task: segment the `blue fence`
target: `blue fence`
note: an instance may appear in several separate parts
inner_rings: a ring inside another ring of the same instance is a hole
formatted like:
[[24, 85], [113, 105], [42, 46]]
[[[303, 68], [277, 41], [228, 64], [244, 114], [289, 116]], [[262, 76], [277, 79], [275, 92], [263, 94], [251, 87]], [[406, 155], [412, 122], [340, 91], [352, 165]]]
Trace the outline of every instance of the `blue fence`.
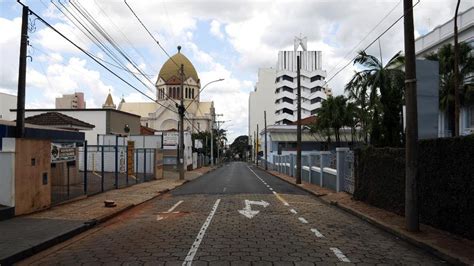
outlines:
[[[336, 151], [332, 152], [326, 151], [317, 151], [305, 154], [302, 155], [302, 162], [301, 177], [303, 181], [339, 192], [344, 191], [352, 194], [354, 189], [354, 177], [353, 168], [354, 158], [353, 151], [349, 150], [349, 148], [336, 148]], [[292, 177], [296, 177], [296, 153], [284, 155], [273, 155], [272, 163], [268, 162], [269, 168]]]

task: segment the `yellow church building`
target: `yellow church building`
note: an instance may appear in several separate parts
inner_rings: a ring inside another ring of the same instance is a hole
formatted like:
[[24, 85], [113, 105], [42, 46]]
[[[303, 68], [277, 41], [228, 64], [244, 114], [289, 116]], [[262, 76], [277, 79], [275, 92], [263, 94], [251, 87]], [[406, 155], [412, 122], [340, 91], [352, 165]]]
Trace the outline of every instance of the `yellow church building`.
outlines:
[[[200, 95], [201, 83], [196, 69], [187, 57], [181, 53], [181, 47], [178, 47], [178, 52], [165, 62], [160, 71], [155, 85], [156, 89], [156, 102], [126, 102], [122, 100], [118, 107], [118, 110], [134, 114], [141, 116], [141, 125], [161, 131], [174, 130], [178, 129], [179, 116], [177, 112], [176, 104], [179, 104], [181, 97], [184, 97], [184, 106], [187, 107], [185, 116], [184, 129], [189, 132], [195, 133], [200, 132], [209, 131], [212, 126], [212, 115], [215, 111], [213, 102], [200, 102]], [[181, 63], [184, 67], [184, 82], [183, 95], [181, 95], [181, 80], [179, 70]]]

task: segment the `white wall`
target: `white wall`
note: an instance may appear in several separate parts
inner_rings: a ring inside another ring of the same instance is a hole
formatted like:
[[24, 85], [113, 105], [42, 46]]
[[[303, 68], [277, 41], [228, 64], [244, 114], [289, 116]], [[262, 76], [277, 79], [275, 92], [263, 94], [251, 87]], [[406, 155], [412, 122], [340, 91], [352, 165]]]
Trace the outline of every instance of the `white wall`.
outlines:
[[0, 167], [1, 171], [0, 186], [0, 204], [5, 206], [14, 207], [15, 205], [15, 151], [0, 151]]
[[16, 109], [17, 100], [17, 96], [4, 93], [0, 93], [0, 120], [4, 120], [11, 121], [16, 119], [16, 112], [11, 112], [10, 109]]
[[249, 100], [249, 121], [248, 134], [250, 138], [248, 139], [252, 141], [251, 145], [253, 145], [254, 138], [254, 134], [257, 130], [257, 125], [258, 123], [260, 132], [264, 127], [264, 112], [266, 109], [267, 117], [267, 125], [273, 125], [275, 122], [275, 108], [274, 99], [273, 95], [275, 90], [275, 80], [276, 74], [275, 69], [271, 68], [260, 68], [258, 74], [258, 79], [255, 91], [250, 93]]
[[[88, 145], [97, 145], [97, 134], [106, 134], [106, 111], [78, 111], [73, 110], [69, 111], [56, 111], [58, 112], [80, 120], [96, 126], [91, 130], [82, 131], [85, 133], [85, 138], [88, 142]], [[44, 113], [47, 111], [25, 111], [25, 117], [28, 117]]]
[[[452, 19], [442, 25], [438, 26], [430, 32], [420, 37], [415, 40], [415, 52], [417, 57], [423, 57], [428, 54], [436, 51], [442, 46], [447, 43], [454, 44], [454, 20]], [[469, 41], [473, 41], [474, 31], [474, 7], [471, 8], [459, 14], [458, 15], [459, 42]]]

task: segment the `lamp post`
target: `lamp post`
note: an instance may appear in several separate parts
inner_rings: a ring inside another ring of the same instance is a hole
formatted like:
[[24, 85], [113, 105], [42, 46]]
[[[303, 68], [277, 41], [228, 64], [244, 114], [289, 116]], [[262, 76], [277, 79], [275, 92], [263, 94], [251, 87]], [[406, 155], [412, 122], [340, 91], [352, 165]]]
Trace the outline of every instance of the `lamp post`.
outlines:
[[224, 78], [222, 78], [215, 80], [211, 81], [206, 84], [200, 89], [198, 94], [194, 97], [186, 107], [185, 109], [187, 110], [192, 103], [193, 102], [197, 99], [203, 90], [209, 85], [213, 83], [219, 82], [224, 80]]

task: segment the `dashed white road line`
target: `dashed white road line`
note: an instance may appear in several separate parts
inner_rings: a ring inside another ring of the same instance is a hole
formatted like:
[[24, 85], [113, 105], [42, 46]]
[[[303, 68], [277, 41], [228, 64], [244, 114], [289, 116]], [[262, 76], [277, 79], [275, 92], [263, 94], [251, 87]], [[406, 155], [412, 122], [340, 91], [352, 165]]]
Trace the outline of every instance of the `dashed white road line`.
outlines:
[[197, 236], [188, 253], [182, 265], [192, 265], [193, 260], [195, 255], [197, 252], [201, 242], [210, 223], [216, 211], [221, 200], [222, 199], [217, 199], [209, 215], [204, 223], [201, 228]]
[[290, 209], [290, 212], [294, 214], [297, 214], [297, 211], [293, 209]]
[[345, 262], [350, 262], [350, 261], [342, 252], [342, 251], [337, 248], [331, 247], [330, 250], [333, 251], [333, 252], [337, 257], [340, 261]]
[[309, 222], [304, 218], [302, 217], [299, 217], [298, 220], [303, 223], [306, 224]]
[[310, 230], [319, 238], [323, 238], [324, 237], [317, 229], [313, 228]]
[[226, 192], [227, 188], [228, 187], [224, 187], [223, 190], [223, 192]]

